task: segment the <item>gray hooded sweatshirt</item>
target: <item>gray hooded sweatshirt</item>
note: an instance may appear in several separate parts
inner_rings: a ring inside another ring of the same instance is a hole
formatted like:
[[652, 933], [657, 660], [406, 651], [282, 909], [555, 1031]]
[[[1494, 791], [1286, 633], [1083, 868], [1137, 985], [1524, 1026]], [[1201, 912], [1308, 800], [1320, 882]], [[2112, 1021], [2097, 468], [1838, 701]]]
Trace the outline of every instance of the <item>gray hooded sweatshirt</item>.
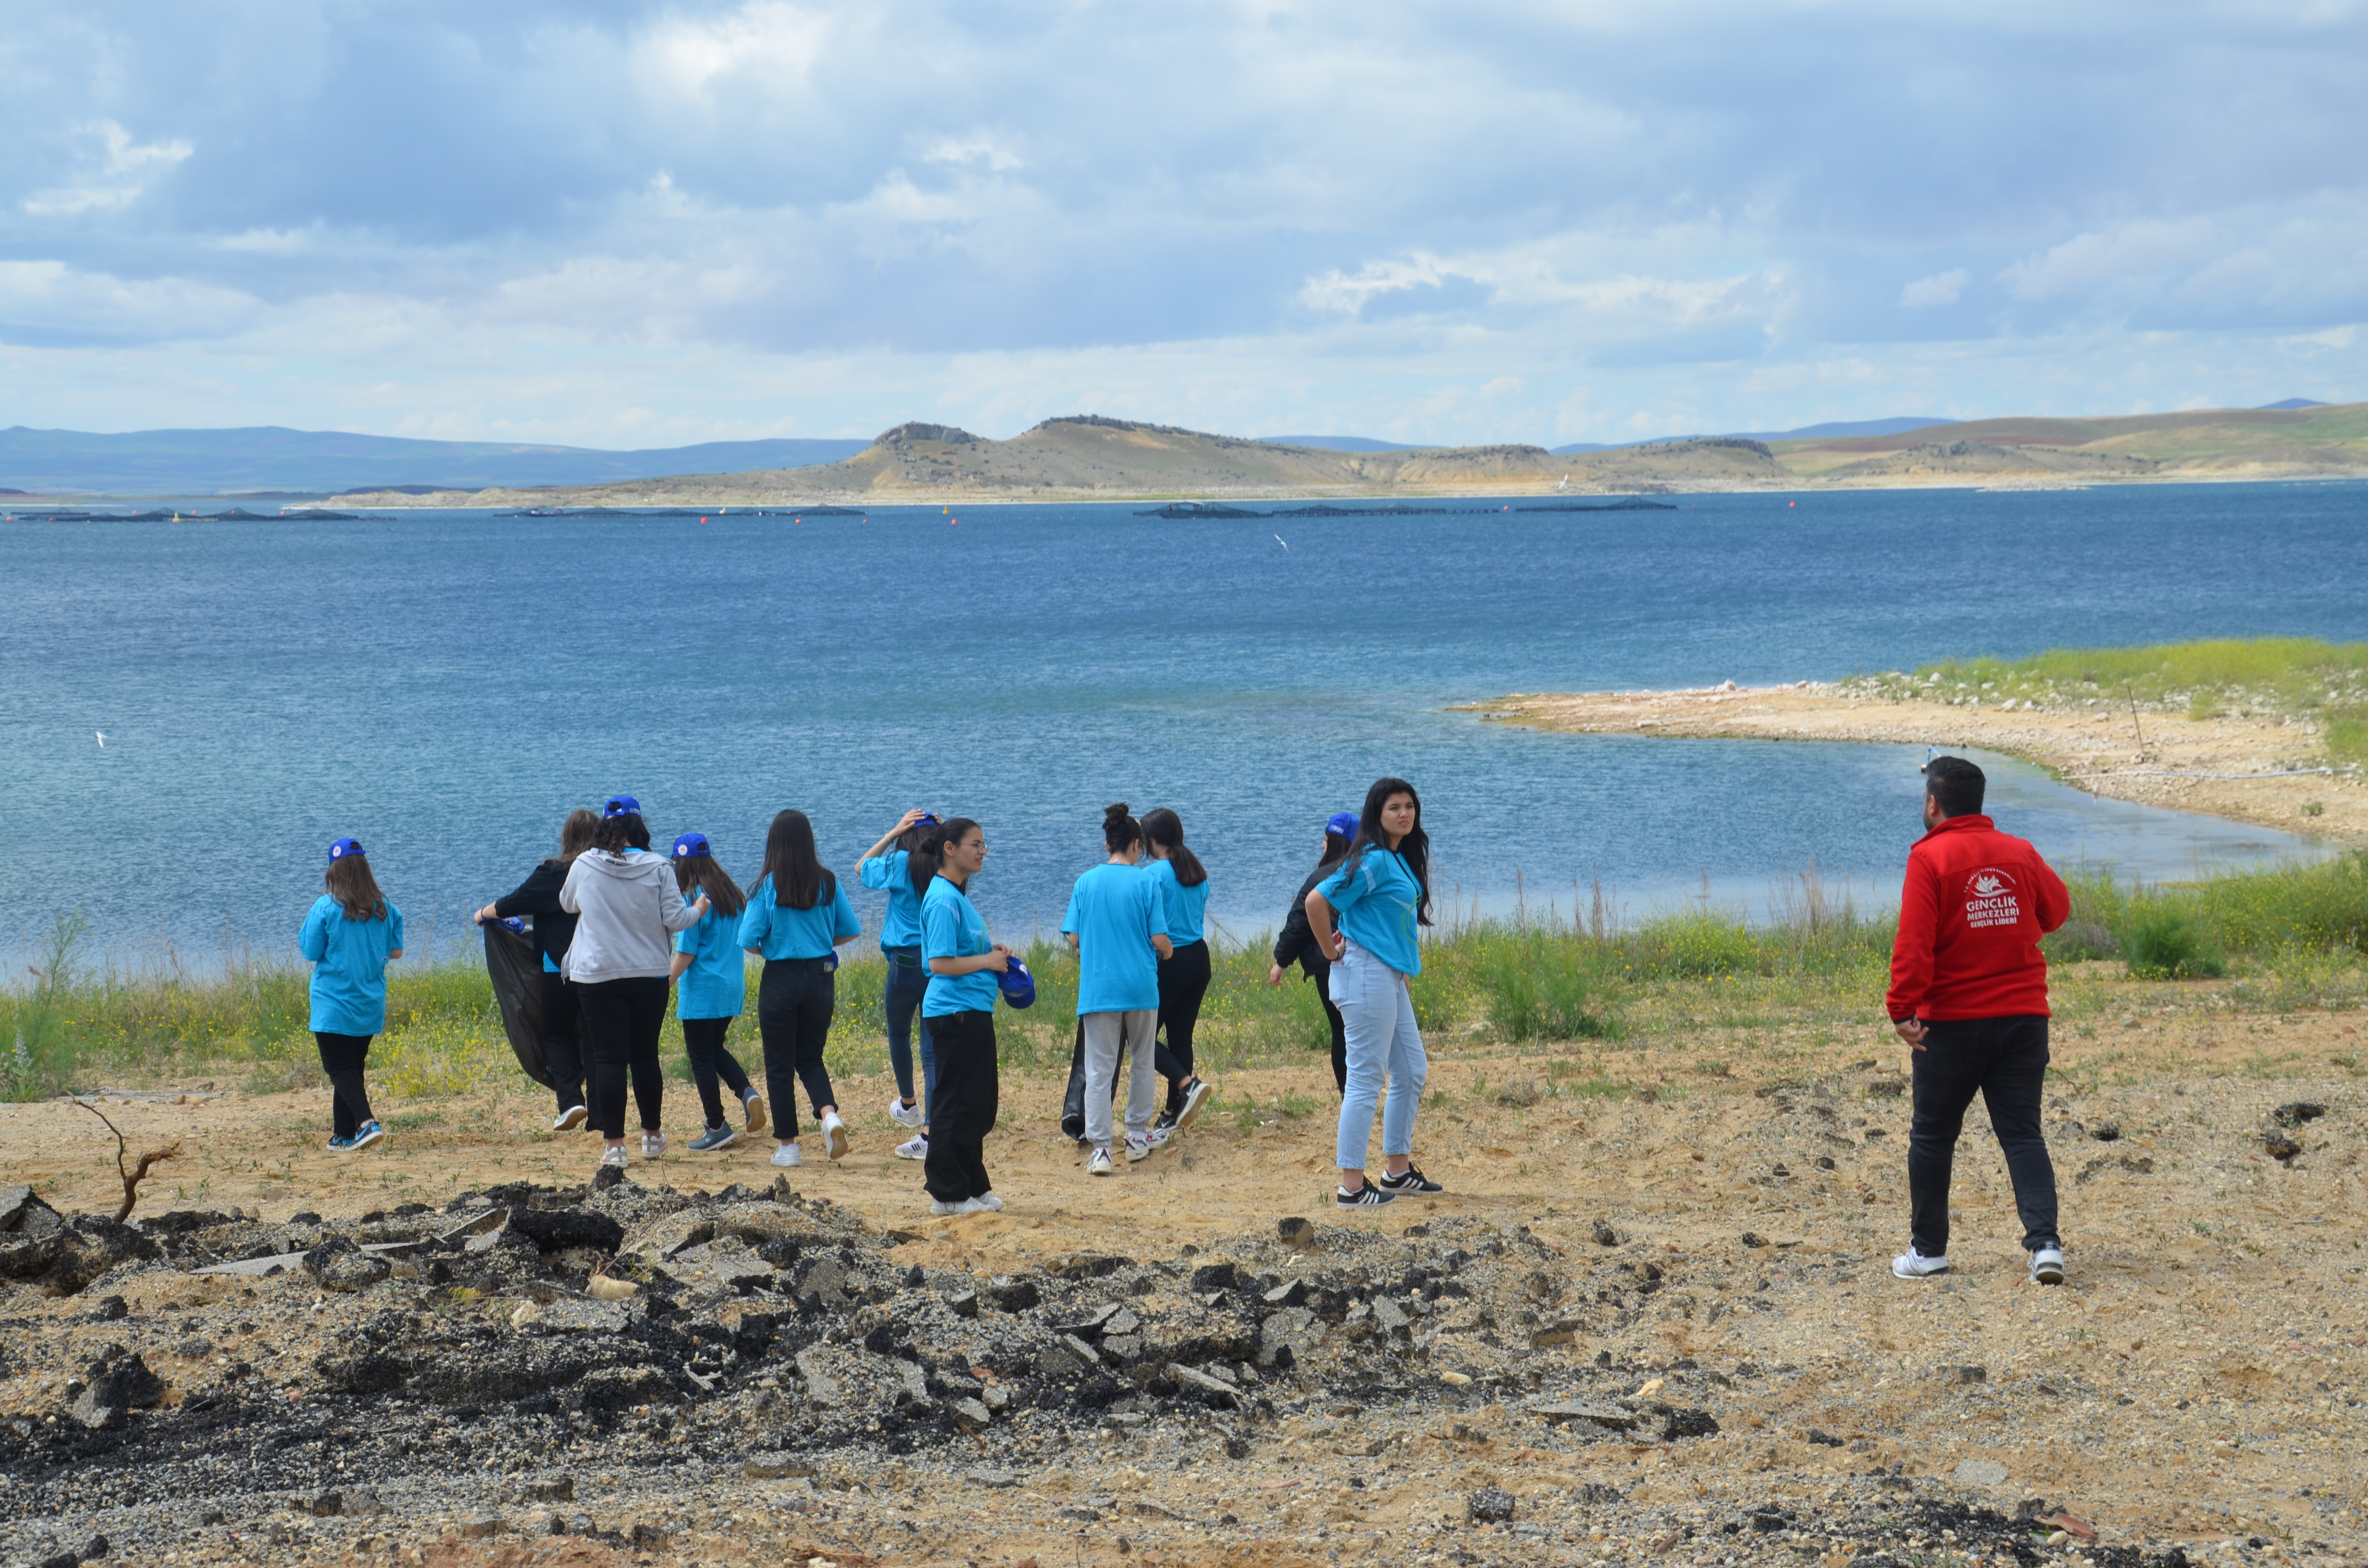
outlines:
[[681, 897], [674, 869], [667, 858], [646, 850], [620, 851], [589, 850], [579, 856], [571, 866], [558, 898], [563, 910], [581, 916], [564, 963], [569, 980], [580, 985], [638, 977], [666, 977], [671, 970], [671, 933], [695, 925], [700, 916]]

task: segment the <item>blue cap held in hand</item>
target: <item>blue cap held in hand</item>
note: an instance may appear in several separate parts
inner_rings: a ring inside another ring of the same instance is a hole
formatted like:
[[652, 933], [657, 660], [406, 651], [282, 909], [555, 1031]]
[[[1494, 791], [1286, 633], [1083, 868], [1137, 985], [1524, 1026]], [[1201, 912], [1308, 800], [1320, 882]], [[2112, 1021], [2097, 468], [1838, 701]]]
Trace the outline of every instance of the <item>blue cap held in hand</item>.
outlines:
[[697, 832], [688, 832], [677, 836], [672, 846], [672, 857], [677, 858], [691, 856], [704, 856], [712, 854], [707, 835]]
[[1354, 842], [1360, 824], [1360, 818], [1354, 812], [1337, 812], [1327, 819], [1326, 831], [1336, 835]]
[[1005, 970], [997, 975], [997, 982], [1005, 1000], [1013, 1007], [1023, 1009], [1032, 1006], [1036, 995], [1033, 978], [1023, 961], [1015, 956], [1009, 960]]
[[641, 815], [641, 809], [636, 799], [629, 795], [620, 795], [609, 798], [606, 802], [604, 815], [610, 818], [625, 815]]
[[350, 857], [357, 858], [366, 858], [362, 845], [356, 838], [343, 837], [333, 842], [328, 850], [329, 858], [332, 862]]

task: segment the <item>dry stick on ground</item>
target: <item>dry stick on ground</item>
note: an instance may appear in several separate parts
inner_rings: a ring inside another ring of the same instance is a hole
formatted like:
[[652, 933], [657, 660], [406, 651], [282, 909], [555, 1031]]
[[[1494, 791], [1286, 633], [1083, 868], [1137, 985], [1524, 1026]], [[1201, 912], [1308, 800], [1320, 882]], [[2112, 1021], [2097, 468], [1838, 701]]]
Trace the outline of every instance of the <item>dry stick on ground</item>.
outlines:
[[128, 1218], [136, 1204], [137, 1187], [153, 1165], [178, 1156], [181, 1146], [176, 1143], [163, 1150], [147, 1152], [140, 1157], [134, 1169], [125, 1172], [124, 1165], [127, 1148], [120, 1131], [94, 1106], [77, 1096], [69, 1097], [98, 1118], [115, 1136], [118, 1145], [117, 1165], [124, 1193], [122, 1203], [114, 1218], [119, 1223]]

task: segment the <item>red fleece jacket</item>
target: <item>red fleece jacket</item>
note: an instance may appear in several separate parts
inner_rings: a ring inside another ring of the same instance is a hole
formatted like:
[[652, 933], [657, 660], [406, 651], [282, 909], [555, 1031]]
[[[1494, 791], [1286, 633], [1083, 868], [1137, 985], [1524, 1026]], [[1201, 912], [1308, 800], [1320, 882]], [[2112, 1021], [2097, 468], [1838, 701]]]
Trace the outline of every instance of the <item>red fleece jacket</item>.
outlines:
[[2065, 884], [2027, 841], [1998, 832], [1987, 815], [1971, 814], [1947, 819], [1918, 841], [1908, 857], [1886, 1006], [1893, 1020], [1941, 1020], [2049, 1015], [2047, 972], [2038, 938], [2060, 926], [2069, 915], [2069, 895]]

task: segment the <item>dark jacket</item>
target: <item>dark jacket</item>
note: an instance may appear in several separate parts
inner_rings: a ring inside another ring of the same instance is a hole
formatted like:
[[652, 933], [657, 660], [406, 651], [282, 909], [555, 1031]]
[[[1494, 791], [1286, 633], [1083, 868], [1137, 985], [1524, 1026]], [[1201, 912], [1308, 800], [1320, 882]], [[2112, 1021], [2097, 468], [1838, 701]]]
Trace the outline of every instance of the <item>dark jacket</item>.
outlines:
[[499, 919], [529, 915], [533, 917], [533, 939], [539, 953], [563, 972], [565, 967], [564, 960], [575, 935], [578, 916], [562, 910], [558, 898], [569, 869], [567, 861], [556, 858], [543, 860], [516, 890], [495, 902], [495, 913]]
[[1320, 865], [1302, 884], [1287, 913], [1285, 922], [1272, 947], [1273, 962], [1283, 969], [1298, 962], [1308, 978], [1323, 984], [1328, 976], [1329, 961], [1316, 945], [1305, 909], [1306, 898], [1321, 881], [1337, 870], [1338, 860]]

